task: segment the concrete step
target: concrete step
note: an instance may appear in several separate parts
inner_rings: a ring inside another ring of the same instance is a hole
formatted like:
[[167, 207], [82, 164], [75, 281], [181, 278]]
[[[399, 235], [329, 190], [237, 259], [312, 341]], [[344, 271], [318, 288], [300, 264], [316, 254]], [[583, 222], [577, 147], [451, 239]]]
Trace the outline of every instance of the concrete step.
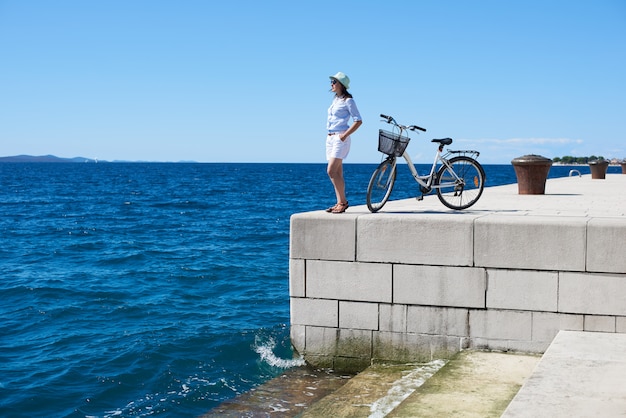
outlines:
[[473, 351], [463, 351], [446, 363], [438, 361], [423, 365], [374, 365], [360, 373], [334, 392], [309, 407], [300, 415], [302, 418], [335, 417], [499, 417], [539, 361], [540, 356]]
[[312, 404], [337, 390], [348, 382], [354, 375], [338, 373], [327, 370], [314, 369], [307, 366], [291, 368], [281, 375], [232, 399], [226, 401], [201, 416], [201, 418], [210, 418], [214, 417], [227, 418], [256, 417], [289, 418], [297, 416]]
[[451, 359], [443, 368], [390, 413], [386, 417], [499, 417], [539, 362], [541, 356], [474, 351], [463, 351]]
[[507, 408], [503, 415], [504, 418], [571, 417], [625, 417], [626, 410], [626, 334], [593, 332], [560, 331], [541, 359], [535, 370]]
[[448, 361], [438, 360], [425, 364], [375, 364], [354, 376], [312, 369], [307, 367], [292, 369], [280, 376], [234, 399], [225, 402], [202, 417], [296, 417], [300, 418], [383, 417], [440, 417], [445, 416], [468, 417], [499, 417], [539, 361], [540, 356], [476, 351], [462, 351]]
[[412, 393], [445, 365], [445, 361], [437, 360], [430, 363], [418, 365], [413, 364], [387, 365], [379, 364], [371, 366], [358, 374], [337, 390], [308, 407], [299, 417], [304, 418], [333, 417], [365, 417], [376, 416], [383, 417], [399, 405]]

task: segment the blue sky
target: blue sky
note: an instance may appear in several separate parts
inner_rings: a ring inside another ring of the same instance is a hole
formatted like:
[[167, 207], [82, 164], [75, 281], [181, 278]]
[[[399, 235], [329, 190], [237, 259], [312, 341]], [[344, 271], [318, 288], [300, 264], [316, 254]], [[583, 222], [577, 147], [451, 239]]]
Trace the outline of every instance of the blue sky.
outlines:
[[626, 157], [626, 0], [428, 1], [325, 1], [264, 1], [54, 0], [0, 0], [0, 157], [21, 154], [95, 157], [104, 160], [232, 162], [325, 162], [324, 148], [326, 112], [331, 100], [328, 76], [340, 70], [350, 75], [352, 92], [365, 122], [353, 138], [351, 154], [346, 162], [375, 163], [381, 160], [376, 145], [381, 113], [391, 114], [402, 123], [423, 125], [429, 132], [413, 136], [409, 151], [418, 162], [430, 162], [435, 149], [428, 141], [433, 138], [453, 137], [458, 148], [480, 150], [482, 163], [505, 163], [524, 154]]

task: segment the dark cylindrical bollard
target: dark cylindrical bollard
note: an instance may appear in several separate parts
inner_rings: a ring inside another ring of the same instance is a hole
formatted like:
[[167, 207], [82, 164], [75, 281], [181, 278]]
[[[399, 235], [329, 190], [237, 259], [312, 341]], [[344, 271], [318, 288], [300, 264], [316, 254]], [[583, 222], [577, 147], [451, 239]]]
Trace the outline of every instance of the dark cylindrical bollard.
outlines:
[[513, 159], [511, 162], [514, 167], [518, 183], [518, 194], [545, 194], [545, 185], [548, 174], [552, 164], [552, 160], [538, 155], [527, 155]]
[[591, 161], [588, 163], [590, 167], [592, 179], [605, 179], [607, 169], [609, 165], [609, 162], [605, 160], [599, 160], [595, 161]]

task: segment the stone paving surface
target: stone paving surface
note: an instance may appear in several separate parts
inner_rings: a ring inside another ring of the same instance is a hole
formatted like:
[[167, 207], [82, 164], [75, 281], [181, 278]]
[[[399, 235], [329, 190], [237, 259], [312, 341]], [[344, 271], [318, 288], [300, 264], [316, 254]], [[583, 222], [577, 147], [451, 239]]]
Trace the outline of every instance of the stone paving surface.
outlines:
[[510, 404], [503, 415], [504, 418], [525, 418], [548, 417], [554, 418], [589, 417], [601, 417], [605, 418], [626, 416], [626, 334], [590, 332], [561, 331], [543, 356], [536, 369]]
[[[443, 206], [434, 194], [426, 196], [422, 202], [415, 199], [390, 200], [379, 213], [391, 212], [408, 213], [422, 212], [435, 213], [454, 213], [460, 216], [494, 213], [500, 213], [506, 215], [533, 216], [572, 216], [595, 217], [611, 217], [626, 218], [626, 174], [607, 174], [605, 179], [592, 179], [590, 175], [578, 176], [550, 179], [546, 181], [545, 195], [518, 195], [518, 185], [514, 184], [485, 188], [483, 194], [476, 204], [468, 209], [461, 211], [454, 211]], [[350, 207], [346, 213], [369, 213], [366, 205]]]

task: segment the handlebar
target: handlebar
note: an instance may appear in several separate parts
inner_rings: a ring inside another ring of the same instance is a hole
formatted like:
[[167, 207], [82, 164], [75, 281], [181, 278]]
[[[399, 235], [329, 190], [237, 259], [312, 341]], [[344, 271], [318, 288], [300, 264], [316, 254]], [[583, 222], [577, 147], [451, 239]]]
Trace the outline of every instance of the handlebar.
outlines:
[[380, 117], [387, 120], [388, 123], [392, 123], [390, 122], [394, 119], [390, 116], [384, 115], [385, 114], [380, 114]]
[[416, 125], [411, 125], [407, 126], [398, 124], [393, 117], [382, 114], [380, 114], [380, 117], [386, 120], [387, 123], [396, 125], [397, 126], [404, 130], [404, 129], [413, 130], [411, 131], [420, 130], [426, 133], [426, 129], [423, 128]]

